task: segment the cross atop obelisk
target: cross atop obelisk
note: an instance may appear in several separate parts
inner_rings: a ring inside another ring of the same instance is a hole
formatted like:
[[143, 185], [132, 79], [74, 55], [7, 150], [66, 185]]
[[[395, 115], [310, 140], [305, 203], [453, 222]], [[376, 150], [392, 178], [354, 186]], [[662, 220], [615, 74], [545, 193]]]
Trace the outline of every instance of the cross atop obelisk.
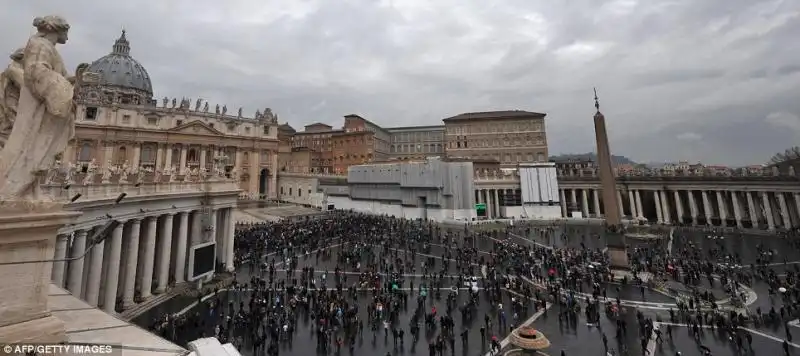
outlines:
[[598, 99], [596, 88], [594, 90], [594, 96], [596, 112], [594, 116], [594, 120], [597, 149], [597, 165], [600, 181], [604, 211], [604, 215], [608, 229], [605, 234], [612, 267], [627, 267], [628, 262], [624, 236], [621, 232], [621, 218], [619, 202], [617, 196], [616, 182], [612, 165], [607, 131], [605, 123], [605, 117], [600, 111], [599, 99]]

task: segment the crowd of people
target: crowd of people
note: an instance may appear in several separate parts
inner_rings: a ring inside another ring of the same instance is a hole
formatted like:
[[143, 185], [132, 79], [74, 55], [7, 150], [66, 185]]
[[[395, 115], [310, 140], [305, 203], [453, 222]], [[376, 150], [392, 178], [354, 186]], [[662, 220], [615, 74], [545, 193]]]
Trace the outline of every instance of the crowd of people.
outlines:
[[[613, 353], [605, 332], [611, 332], [620, 353], [627, 352], [628, 324], [633, 322], [643, 350], [652, 342], [661, 343], [663, 327], [671, 338], [673, 325], [685, 325], [700, 345], [704, 325], [726, 332], [740, 350], [752, 349], [752, 338], [742, 327], [784, 325], [787, 339], [791, 338], [787, 322], [798, 315], [800, 269], [778, 273], [774, 270], [775, 252], [759, 246], [759, 258], [748, 266], [722, 242], [711, 248], [700, 248], [688, 240], [673, 252], [662, 238], [642, 243], [629, 250], [630, 272], [623, 277], [611, 272], [608, 256], [601, 248], [589, 248], [589, 239], [598, 239], [600, 235], [566, 227], [518, 224], [487, 230], [347, 212], [335, 212], [311, 219], [244, 225], [237, 227], [235, 252], [238, 277], [233, 286], [201, 301], [202, 307], [180, 316], [170, 316], [157, 320], [152, 327], [169, 339], [182, 343], [202, 337], [215, 336], [255, 355], [260, 354], [276, 355], [291, 348], [299, 330], [310, 329], [317, 353], [341, 353], [343, 349], [353, 354], [364, 342], [365, 329], [374, 346], [381, 337], [390, 355], [424, 342], [431, 356], [455, 352], [457, 342], [472, 354], [501, 351], [501, 340], [532, 314], [553, 307], [561, 326], [576, 328], [581, 315], [590, 326], [600, 327], [602, 319], [607, 319], [616, 329], [601, 330], [604, 349]], [[625, 310], [621, 291], [637, 290], [644, 299], [647, 289], [678, 296], [677, 309], [659, 313]], [[755, 280], [767, 284], [775, 306], [765, 313], [759, 308], [749, 313], [744, 306]], [[479, 348], [469, 348], [470, 335], [479, 335]], [[560, 248], [537, 242], [561, 239]]]

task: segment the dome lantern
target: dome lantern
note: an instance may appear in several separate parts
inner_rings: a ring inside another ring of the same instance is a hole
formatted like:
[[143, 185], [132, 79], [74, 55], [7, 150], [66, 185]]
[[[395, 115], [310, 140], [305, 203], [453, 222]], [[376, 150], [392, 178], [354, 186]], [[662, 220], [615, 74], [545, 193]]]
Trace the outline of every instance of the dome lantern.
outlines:
[[129, 56], [130, 50], [130, 45], [126, 37], [126, 31], [123, 29], [120, 37], [116, 40], [112, 50], [112, 54], [122, 55]]

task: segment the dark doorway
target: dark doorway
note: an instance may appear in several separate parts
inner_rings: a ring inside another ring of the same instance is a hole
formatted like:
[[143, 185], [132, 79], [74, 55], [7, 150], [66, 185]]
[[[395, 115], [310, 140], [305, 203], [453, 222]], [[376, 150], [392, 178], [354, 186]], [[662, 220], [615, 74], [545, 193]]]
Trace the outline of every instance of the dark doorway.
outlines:
[[421, 210], [420, 218], [424, 220], [428, 220], [427, 205], [427, 198], [425, 197], [419, 197], [419, 201], [418, 204]]
[[263, 199], [267, 196], [269, 190], [268, 189], [269, 169], [265, 168], [263, 169], [262, 169], [259, 175], [259, 197]]

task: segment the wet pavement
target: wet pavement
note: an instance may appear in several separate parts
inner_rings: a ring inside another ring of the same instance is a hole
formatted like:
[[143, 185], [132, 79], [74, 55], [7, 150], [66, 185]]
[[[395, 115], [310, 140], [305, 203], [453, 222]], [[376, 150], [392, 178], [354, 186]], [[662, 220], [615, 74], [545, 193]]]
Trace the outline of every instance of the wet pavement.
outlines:
[[[588, 326], [582, 313], [575, 324], [559, 320], [556, 306], [533, 322], [532, 326], [544, 333], [552, 343], [546, 353], [557, 356], [563, 349], [566, 355], [605, 355], [602, 339], [603, 332], [607, 336], [609, 352], [617, 356], [625, 349], [629, 355], [641, 355], [640, 337], [632, 306], [623, 308], [628, 327], [627, 333], [618, 341], [614, 336], [616, 328], [614, 321], [602, 316], [599, 325]], [[795, 268], [791, 261], [800, 260], [800, 252], [785, 239], [766, 236], [739, 236], [722, 239], [710, 238], [707, 233], [676, 233], [671, 248], [699, 248], [705, 251], [716, 249], [738, 254], [745, 265], [759, 257], [758, 246], [763, 251], [774, 251], [776, 272]], [[395, 344], [390, 333], [387, 338], [381, 329], [374, 332], [366, 325], [352, 352], [345, 346], [341, 353], [356, 355], [398, 355], [427, 354], [429, 341], [437, 335], [438, 330], [427, 331], [422, 327], [422, 339], [413, 344], [409, 331], [409, 321], [416, 307], [414, 297], [409, 297], [407, 308], [401, 312], [397, 326], [406, 330], [405, 341]], [[504, 307], [509, 320], [502, 329], [496, 323], [482, 340], [479, 329], [485, 315], [491, 315], [496, 320], [497, 306], [488, 305], [484, 296], [472, 320], [463, 320], [457, 311], [454, 316], [456, 334], [466, 330], [469, 336], [465, 345], [457, 335], [452, 350], [448, 349], [444, 354], [465, 355], [484, 355], [489, 347], [488, 339], [495, 334], [501, 340], [507, 335], [512, 325], [509, 296], [504, 292]], [[563, 230], [556, 228], [551, 234], [539, 234], [535, 228], [528, 234], [509, 235], [513, 242], [554, 246], [584, 247], [602, 250], [606, 241], [598, 226], [570, 226]], [[664, 341], [656, 351], [657, 355], [673, 355], [680, 350], [684, 356], [700, 354], [698, 343], [710, 347], [714, 355], [734, 354], [730, 340], [709, 329], [705, 329], [698, 342], [684, 328], [675, 326], [670, 340], [664, 332]], [[619, 297], [632, 303], [641, 302], [646, 316], [666, 318], [666, 309], [674, 305], [674, 299], [661, 293], [631, 285], [612, 285], [607, 288], [608, 299]], [[290, 340], [281, 345], [280, 355], [316, 355], [316, 335], [312, 330], [308, 316], [300, 312], [296, 331]], [[213, 327], [220, 319], [220, 310], [210, 310], [207, 303], [201, 303], [188, 312], [207, 316], [204, 325], [165, 336], [182, 345], [203, 335], [213, 335]], [[753, 334], [753, 347], [759, 355], [781, 355], [782, 326], [755, 330], [766, 335]], [[419, 276], [421, 263], [431, 257], [436, 261], [433, 270], [439, 271], [447, 246], [432, 243], [429, 251], [417, 254], [414, 271], [407, 271], [403, 287], [408, 290], [412, 282], [417, 290], [423, 281]], [[137, 324], [147, 327], [151, 320], [167, 313], [174, 313], [196, 302], [196, 298], [175, 297], [134, 319]], [[766, 284], [757, 280], [752, 287], [759, 299], [750, 308], [761, 307], [765, 313], [770, 306], [781, 306], [780, 298], [768, 298]], [[318, 274], [336, 269], [336, 262], [311, 255], [300, 258], [298, 268], [313, 266]], [[234, 310], [240, 301], [247, 303], [249, 292], [222, 292], [215, 297], [224, 306], [233, 301]], [[442, 289], [440, 299], [431, 294], [425, 305], [426, 312], [434, 305], [442, 314], [445, 310], [445, 297], [450, 289]], [[485, 258], [491, 255], [495, 241], [491, 239], [479, 239], [473, 244]], [[246, 266], [239, 266], [236, 278], [243, 283], [249, 281], [252, 271]], [[370, 296], [366, 290], [358, 295], [359, 302], [366, 304]], [[517, 325], [535, 313], [532, 306], [526, 315], [519, 315]], [[353, 272], [348, 279], [349, 285], [357, 278], [352, 268], [341, 267], [344, 271]], [[247, 345], [239, 349], [245, 355], [253, 355], [253, 349]], [[455, 263], [449, 262], [448, 274], [457, 274]], [[461, 290], [458, 299], [459, 305], [466, 299], [466, 292]], [[650, 243], [629, 239], [631, 245]], [[366, 308], [360, 308], [362, 319], [366, 319]], [[666, 247], [669, 243], [667, 237], [659, 242]], [[479, 276], [480, 268], [476, 265], [473, 273]], [[278, 271], [278, 279], [285, 275], [286, 271]], [[507, 238], [502, 233], [497, 237], [501, 240]], [[408, 251], [398, 250], [400, 257]], [[562, 237], [562, 231], [566, 232], [567, 239]], [[335, 253], [342, 247], [333, 247]], [[784, 259], [790, 263], [784, 266]], [[800, 328], [793, 329], [800, 334]]]

